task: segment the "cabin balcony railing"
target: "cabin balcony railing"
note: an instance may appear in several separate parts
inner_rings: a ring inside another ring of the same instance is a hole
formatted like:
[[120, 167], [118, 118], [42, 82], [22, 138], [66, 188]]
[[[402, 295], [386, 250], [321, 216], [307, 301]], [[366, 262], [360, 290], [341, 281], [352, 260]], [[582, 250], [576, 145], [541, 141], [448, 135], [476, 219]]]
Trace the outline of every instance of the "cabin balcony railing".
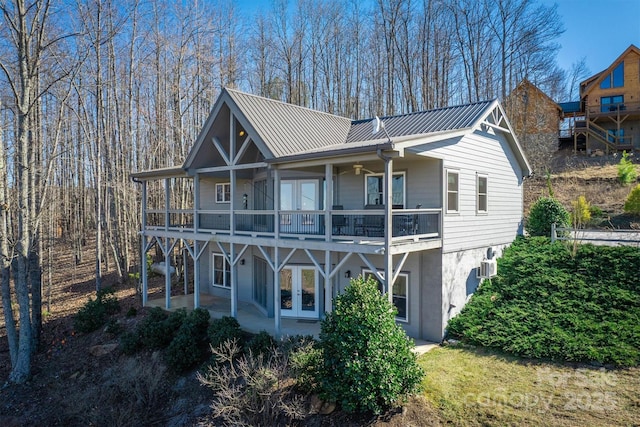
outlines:
[[[360, 240], [383, 241], [387, 231], [391, 232], [392, 241], [441, 238], [441, 209], [393, 209], [392, 214], [392, 230], [386, 230], [384, 212], [380, 209], [365, 209], [363, 210], [330, 210], [330, 240]], [[252, 235], [275, 236], [275, 219], [278, 218], [279, 235], [284, 238], [309, 237], [322, 238], [327, 235], [325, 220], [326, 211], [322, 210], [281, 210], [277, 212], [261, 210], [238, 210], [234, 211], [235, 234]], [[231, 233], [231, 217], [229, 210], [198, 210], [199, 228], [194, 231], [193, 210], [169, 210], [169, 223], [166, 222], [167, 211], [159, 210], [148, 210], [146, 217], [146, 228], [150, 230], [190, 231], [224, 233]]]
[[604, 115], [630, 114], [636, 114], [640, 113], [640, 102], [622, 102], [618, 103], [603, 104], [593, 105], [588, 105], [586, 109], [588, 116], [592, 117]]

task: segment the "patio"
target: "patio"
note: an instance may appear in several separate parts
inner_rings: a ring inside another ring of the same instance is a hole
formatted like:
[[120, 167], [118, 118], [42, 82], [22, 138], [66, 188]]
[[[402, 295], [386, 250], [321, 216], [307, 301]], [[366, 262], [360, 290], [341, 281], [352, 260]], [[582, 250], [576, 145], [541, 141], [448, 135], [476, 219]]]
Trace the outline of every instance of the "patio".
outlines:
[[[248, 332], [256, 334], [263, 330], [275, 336], [275, 323], [273, 318], [268, 318], [256, 308], [253, 304], [239, 301], [237, 319], [242, 329]], [[313, 335], [317, 340], [320, 332], [320, 321], [299, 319], [281, 318], [281, 329], [282, 335]], [[207, 294], [200, 294], [200, 304], [202, 308], [206, 308], [214, 319], [230, 316], [230, 300]], [[193, 310], [193, 294], [171, 296], [171, 311], [183, 308]], [[414, 339], [415, 346], [414, 352], [420, 355], [438, 346], [438, 343]], [[157, 298], [148, 300], [147, 307], [157, 307], [164, 308], [165, 298]]]
[[[256, 334], [264, 330], [275, 336], [275, 322], [273, 318], [268, 318], [251, 303], [239, 301], [238, 308], [237, 319], [242, 329], [248, 332]], [[282, 335], [312, 335], [317, 339], [320, 331], [320, 320], [310, 320], [281, 318], [281, 331]], [[212, 318], [216, 319], [231, 315], [231, 303], [229, 299], [222, 298], [207, 294], [200, 294], [200, 307], [208, 310]], [[193, 310], [193, 294], [171, 296], [171, 311], [182, 308], [189, 310]], [[150, 299], [147, 304], [148, 307], [165, 307], [165, 298]]]

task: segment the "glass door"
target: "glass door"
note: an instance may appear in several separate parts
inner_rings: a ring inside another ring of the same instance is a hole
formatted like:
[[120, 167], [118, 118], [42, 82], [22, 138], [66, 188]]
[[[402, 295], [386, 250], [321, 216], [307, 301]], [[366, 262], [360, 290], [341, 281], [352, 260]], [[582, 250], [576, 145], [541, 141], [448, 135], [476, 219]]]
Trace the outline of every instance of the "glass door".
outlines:
[[[319, 185], [318, 180], [282, 180], [280, 187], [280, 209], [291, 211], [313, 211], [319, 209]], [[318, 214], [301, 212], [299, 213], [292, 213], [280, 214], [280, 229], [282, 233], [305, 234], [316, 234], [319, 230], [319, 221]]]
[[294, 266], [287, 266], [281, 270], [280, 275], [281, 313], [283, 317], [318, 318], [318, 274], [314, 267]]

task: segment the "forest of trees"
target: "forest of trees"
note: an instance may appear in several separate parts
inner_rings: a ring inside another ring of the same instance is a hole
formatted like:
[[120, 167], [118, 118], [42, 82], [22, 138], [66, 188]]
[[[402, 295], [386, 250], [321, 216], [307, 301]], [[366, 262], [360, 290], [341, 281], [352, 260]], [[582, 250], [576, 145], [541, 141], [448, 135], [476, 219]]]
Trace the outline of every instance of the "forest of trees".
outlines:
[[[79, 263], [88, 240], [96, 243], [96, 288], [107, 271], [123, 278], [138, 264], [139, 188], [129, 177], [130, 172], [182, 164], [222, 87], [230, 87], [355, 119], [410, 112], [505, 96], [525, 76], [557, 100], [569, 95], [570, 71], [557, 68], [557, 39], [563, 30], [556, 8], [535, 0], [274, 0], [261, 12], [250, 13], [235, 6], [233, 0], [0, 0], [0, 255], [2, 303], [12, 362], [11, 381], [22, 382], [29, 376], [30, 358], [37, 346], [52, 265], [48, 255], [63, 240], [72, 246]], [[187, 193], [178, 187], [173, 197], [185, 199]], [[178, 206], [189, 201], [176, 200]]]

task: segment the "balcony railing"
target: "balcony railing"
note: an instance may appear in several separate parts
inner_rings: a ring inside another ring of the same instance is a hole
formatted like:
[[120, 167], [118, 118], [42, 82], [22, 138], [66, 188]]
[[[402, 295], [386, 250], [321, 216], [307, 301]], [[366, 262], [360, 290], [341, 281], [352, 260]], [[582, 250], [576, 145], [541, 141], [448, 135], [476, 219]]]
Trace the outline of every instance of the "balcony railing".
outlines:
[[589, 116], [607, 115], [616, 114], [627, 114], [631, 113], [636, 114], [640, 113], [640, 102], [622, 102], [620, 103], [615, 103], [596, 105], [588, 105], [586, 109]]
[[[260, 210], [243, 210], [234, 212], [235, 234], [274, 236], [275, 230], [275, 220], [277, 216], [280, 237], [313, 237], [322, 238], [327, 235], [325, 221], [326, 210], [304, 211], [281, 211], [277, 212]], [[385, 213], [380, 209], [368, 210], [330, 210], [330, 236], [332, 240], [385, 240]], [[224, 233], [231, 233], [231, 217], [228, 210], [198, 210], [199, 228], [194, 231], [193, 210], [169, 210], [169, 223], [166, 223], [166, 212], [158, 210], [149, 210], [146, 216], [146, 229], [164, 229], [174, 231], [190, 231]], [[393, 209], [392, 216], [391, 238], [395, 241], [425, 238], [440, 238], [441, 209]]]

